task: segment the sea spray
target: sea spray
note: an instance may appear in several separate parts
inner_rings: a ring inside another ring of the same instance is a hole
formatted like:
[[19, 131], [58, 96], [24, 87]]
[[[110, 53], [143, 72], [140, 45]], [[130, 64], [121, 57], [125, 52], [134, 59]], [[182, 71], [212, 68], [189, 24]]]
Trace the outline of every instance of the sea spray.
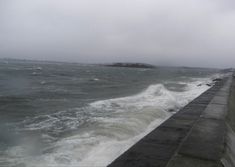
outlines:
[[[65, 167], [80, 166], [106, 166], [131, 146], [196, 97], [210, 87], [212, 78], [210, 77], [218, 71], [214, 70], [204, 69], [162, 68], [150, 69], [112, 68], [97, 66], [82, 66], [74, 64], [51, 64], [9, 63], [0, 65], [1, 76], [0, 99], [2, 109], [1, 112], [1, 123], [3, 123], [7, 130], [3, 138], [0, 138], [0, 165], [6, 166], [37, 167], [61, 166]], [[20, 81], [25, 84], [17, 85], [15, 81]], [[42, 70], [34, 68], [40, 66]], [[32, 75], [33, 72], [37, 72], [37, 75]]]
[[[144, 91], [136, 95], [126, 97], [97, 101], [89, 104], [84, 110], [91, 113], [89, 120], [89, 124], [80, 127], [79, 133], [64, 138], [58, 141], [51, 146], [51, 151], [36, 157], [31, 157], [27, 155], [27, 159], [22, 159], [26, 164], [26, 166], [71, 166], [106, 166], [126, 150], [172, 115], [172, 112], [167, 112], [173, 108], [177, 110], [181, 108], [196, 97], [209, 88], [207, 85], [197, 86], [200, 83], [204, 83], [201, 81], [188, 82], [183, 92], [176, 92], [168, 90], [165, 86], [161, 84], [151, 85]], [[55, 126], [58, 118], [54, 119], [48, 116], [48, 120], [34, 124], [34, 122], [26, 128], [40, 128], [42, 129]], [[70, 119], [71, 123], [77, 119]]]

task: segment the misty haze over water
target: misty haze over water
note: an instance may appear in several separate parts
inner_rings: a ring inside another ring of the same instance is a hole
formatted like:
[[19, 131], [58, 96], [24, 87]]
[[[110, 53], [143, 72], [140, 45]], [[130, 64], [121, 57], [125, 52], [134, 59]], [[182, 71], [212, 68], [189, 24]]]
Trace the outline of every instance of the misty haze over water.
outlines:
[[223, 68], [234, 67], [235, 63], [235, 52], [234, 48], [235, 38], [235, 2], [231, 0], [152, 0], [85, 0], [33, 0], [6, 0], [0, 2], [0, 57], [39, 60], [68, 61], [68, 62], [91, 63], [130, 62], [137, 62], [150, 63], [155, 65], [209, 67]]

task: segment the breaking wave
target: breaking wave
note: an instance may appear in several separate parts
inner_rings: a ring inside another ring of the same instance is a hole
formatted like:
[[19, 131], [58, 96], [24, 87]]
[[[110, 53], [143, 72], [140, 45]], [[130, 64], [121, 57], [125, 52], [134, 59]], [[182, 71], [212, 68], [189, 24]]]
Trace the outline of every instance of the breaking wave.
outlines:
[[126, 150], [176, 112], [185, 105], [210, 87], [206, 84], [210, 79], [199, 79], [192, 82], [182, 82], [176, 83], [185, 85], [182, 91], [173, 91], [169, 89], [163, 84], [150, 85], [147, 89], [136, 95], [124, 97], [97, 101], [89, 104], [83, 108], [78, 108], [67, 111], [63, 111], [50, 115], [39, 116], [32, 120], [25, 121], [25, 125], [24, 130], [36, 130], [45, 131], [41, 138], [53, 139], [54, 137], [47, 134], [47, 131], [62, 132], [66, 130], [77, 130], [71, 135], [65, 135], [63, 138], [51, 143], [49, 146], [44, 147], [40, 154], [35, 155], [29, 153], [23, 144], [19, 146], [8, 149], [7, 152], [8, 156], [11, 157], [11, 163], [23, 164], [27, 167], [56, 166], [60, 167], [79, 166], [106, 166]]

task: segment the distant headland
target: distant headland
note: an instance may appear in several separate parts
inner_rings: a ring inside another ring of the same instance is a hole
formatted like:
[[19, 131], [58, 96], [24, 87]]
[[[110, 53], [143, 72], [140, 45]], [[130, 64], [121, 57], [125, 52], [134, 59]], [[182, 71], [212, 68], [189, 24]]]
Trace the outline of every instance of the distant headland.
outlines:
[[155, 68], [157, 67], [149, 64], [141, 63], [125, 63], [117, 62], [119, 63], [105, 64], [105, 66], [112, 67], [120, 67], [135, 68]]

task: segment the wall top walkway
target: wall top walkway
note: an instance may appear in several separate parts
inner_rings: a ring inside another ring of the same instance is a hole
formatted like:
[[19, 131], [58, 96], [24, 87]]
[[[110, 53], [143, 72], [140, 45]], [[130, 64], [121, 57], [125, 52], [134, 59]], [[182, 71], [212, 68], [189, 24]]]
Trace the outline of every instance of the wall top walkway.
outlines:
[[222, 167], [220, 160], [224, 151], [225, 134], [226, 132], [225, 117], [227, 110], [227, 106], [231, 83], [232, 81], [230, 77], [218, 82], [212, 87], [190, 103], [142, 139], [138, 142], [109, 165], [109, 167], [190, 167]]

